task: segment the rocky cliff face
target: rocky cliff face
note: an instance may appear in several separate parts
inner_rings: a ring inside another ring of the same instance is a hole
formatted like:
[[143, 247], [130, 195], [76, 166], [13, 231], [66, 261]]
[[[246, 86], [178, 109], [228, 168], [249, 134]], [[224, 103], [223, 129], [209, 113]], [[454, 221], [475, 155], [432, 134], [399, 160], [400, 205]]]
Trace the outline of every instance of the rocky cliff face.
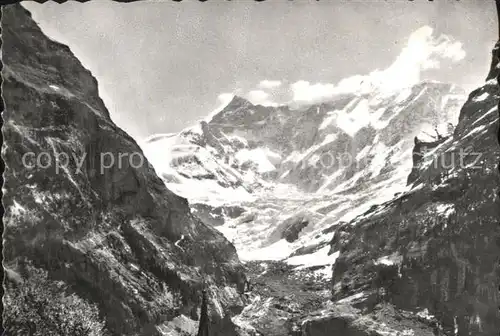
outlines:
[[[496, 335], [500, 327], [498, 279], [499, 232], [500, 202], [498, 198], [500, 150], [498, 139], [498, 114], [499, 91], [497, 82], [499, 49], [498, 43], [493, 52], [492, 66], [485, 85], [472, 92], [461, 110], [458, 124], [452, 136], [432, 145], [431, 150], [421, 156], [411, 179], [412, 189], [393, 200], [374, 208], [351, 221], [348, 237], [332, 246], [332, 251], [339, 249], [340, 253], [333, 268], [332, 291], [334, 301], [352, 298], [367, 302], [374, 297], [376, 302], [389, 304], [401, 311], [426, 312], [435, 318], [435, 334], [454, 335]], [[339, 323], [336, 316], [324, 323]], [[306, 331], [304, 335], [328, 335], [325, 333], [310, 333]]]
[[196, 330], [201, 300], [201, 286], [205, 283], [210, 303], [208, 309], [212, 324], [209, 335], [235, 335], [234, 327], [229, 318], [242, 304], [239, 292], [245, 278], [234, 247], [216, 230], [202, 223], [191, 215], [187, 201], [168, 190], [153, 169], [134, 140], [113, 123], [98, 93], [97, 82], [75, 57], [68, 47], [51, 40], [44, 35], [25, 9], [17, 4], [3, 8], [2, 26], [3, 52], [3, 97], [5, 102], [2, 156], [6, 164], [3, 203], [6, 211], [4, 218], [4, 266], [7, 271], [4, 322], [8, 335], [19, 335], [193, 335]]

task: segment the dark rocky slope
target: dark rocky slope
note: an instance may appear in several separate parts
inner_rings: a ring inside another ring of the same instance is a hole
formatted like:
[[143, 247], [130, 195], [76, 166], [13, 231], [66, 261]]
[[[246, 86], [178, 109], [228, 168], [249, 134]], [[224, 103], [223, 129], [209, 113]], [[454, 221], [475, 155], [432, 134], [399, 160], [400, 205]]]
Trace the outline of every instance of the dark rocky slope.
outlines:
[[[8, 335], [186, 335], [196, 331], [202, 284], [206, 284], [211, 320], [210, 335], [236, 335], [229, 317], [230, 312], [237, 312], [242, 303], [239, 293], [245, 277], [234, 247], [219, 232], [195, 219], [190, 213], [187, 201], [170, 192], [146, 159], [141, 163], [142, 152], [134, 140], [113, 123], [98, 93], [97, 82], [75, 57], [67, 46], [54, 42], [45, 36], [24, 8], [17, 4], [3, 8], [2, 25], [3, 51], [3, 97], [5, 102], [2, 156], [6, 164], [3, 202], [6, 212], [4, 218], [4, 267], [7, 272], [4, 320]], [[59, 165], [55, 156], [59, 153], [69, 158], [66, 165], [61, 155]], [[110, 165], [111, 156], [115, 158], [115, 163]]]
[[[334, 265], [332, 283], [334, 301], [356, 297], [361, 301], [376, 300], [371, 304], [388, 304], [400, 311], [420, 312], [425, 311], [435, 317], [434, 334], [488, 336], [497, 335], [500, 327], [498, 278], [500, 201], [498, 196], [500, 151], [498, 140], [498, 113], [499, 91], [498, 87], [500, 44], [497, 43], [493, 52], [493, 62], [485, 85], [471, 93], [461, 111], [458, 125], [450, 138], [432, 146], [432, 151], [422, 155], [419, 164], [410, 181], [414, 183], [411, 191], [360, 216], [347, 225], [353, 226], [347, 237], [332, 247], [332, 252], [338, 248], [341, 254]], [[340, 315], [331, 312], [328, 318], [322, 318], [321, 323], [327, 325], [339, 324]], [[331, 335], [326, 332], [309, 332], [305, 330], [302, 335]], [[366, 335], [345, 330], [342, 335]], [[369, 306], [365, 306], [365, 314], [371, 311]], [[315, 329], [315, 323], [310, 324], [311, 331]]]

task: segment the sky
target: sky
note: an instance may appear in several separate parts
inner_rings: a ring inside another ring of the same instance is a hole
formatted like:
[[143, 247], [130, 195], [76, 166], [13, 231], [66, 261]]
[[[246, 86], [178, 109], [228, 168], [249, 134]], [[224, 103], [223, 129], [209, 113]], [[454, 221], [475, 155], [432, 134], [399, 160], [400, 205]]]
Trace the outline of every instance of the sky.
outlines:
[[85, 3], [67, 2], [63, 4], [22, 2], [45, 33], [52, 38], [67, 45], [98, 80], [100, 94], [116, 124], [138, 140], [157, 133], [177, 132], [223, 107], [236, 93], [257, 104], [304, 104], [326, 100], [336, 93], [367, 90], [374, 84], [388, 90], [429, 79], [457, 84], [469, 91], [481, 85], [487, 74], [491, 60], [491, 50], [498, 36], [494, 0], [442, 0], [430, 2], [423, 0], [352, 0], [320, 1], [302, 0], [234, 1], [210, 0], [203, 3], [196, 1], [142, 1], [124, 4], [105, 0], [96, 0]]

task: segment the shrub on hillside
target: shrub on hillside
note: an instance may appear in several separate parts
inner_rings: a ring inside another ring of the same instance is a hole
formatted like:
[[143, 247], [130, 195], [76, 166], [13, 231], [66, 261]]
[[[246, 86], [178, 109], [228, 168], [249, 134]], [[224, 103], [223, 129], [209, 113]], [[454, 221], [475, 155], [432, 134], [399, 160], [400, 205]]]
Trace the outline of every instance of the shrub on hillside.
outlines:
[[19, 278], [6, 277], [5, 281], [4, 310], [3, 317], [5, 330], [7, 335], [54, 336], [65, 336], [69, 335], [80, 336], [102, 336], [106, 335], [104, 324], [100, 319], [98, 308], [74, 294], [69, 292], [67, 287], [62, 281], [56, 282], [49, 280], [46, 271], [30, 266], [25, 266]]

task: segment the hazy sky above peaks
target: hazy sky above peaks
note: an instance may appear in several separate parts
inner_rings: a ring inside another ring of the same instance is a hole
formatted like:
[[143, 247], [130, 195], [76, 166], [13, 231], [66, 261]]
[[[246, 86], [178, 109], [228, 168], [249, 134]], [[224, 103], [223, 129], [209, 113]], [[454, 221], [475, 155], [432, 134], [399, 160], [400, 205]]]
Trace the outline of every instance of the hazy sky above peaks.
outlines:
[[156, 133], [177, 132], [209, 114], [236, 94], [249, 98], [252, 102], [266, 104], [289, 102], [305, 103], [324, 100], [337, 92], [355, 90], [371, 82], [389, 89], [427, 79], [456, 83], [469, 91], [480, 85], [486, 76], [491, 60], [491, 50], [498, 35], [494, 0], [442, 0], [430, 2], [423, 0], [339, 0], [335, 1], [283, 0], [270, 0], [263, 2], [209, 0], [203, 3], [186, 0], [180, 3], [169, 1], [143, 1], [126, 4], [103, 0], [95, 0], [86, 3], [68, 2], [61, 4], [50, 2], [42, 4], [23, 2], [46, 34], [67, 45], [98, 80], [100, 93], [115, 122], [138, 140]]

